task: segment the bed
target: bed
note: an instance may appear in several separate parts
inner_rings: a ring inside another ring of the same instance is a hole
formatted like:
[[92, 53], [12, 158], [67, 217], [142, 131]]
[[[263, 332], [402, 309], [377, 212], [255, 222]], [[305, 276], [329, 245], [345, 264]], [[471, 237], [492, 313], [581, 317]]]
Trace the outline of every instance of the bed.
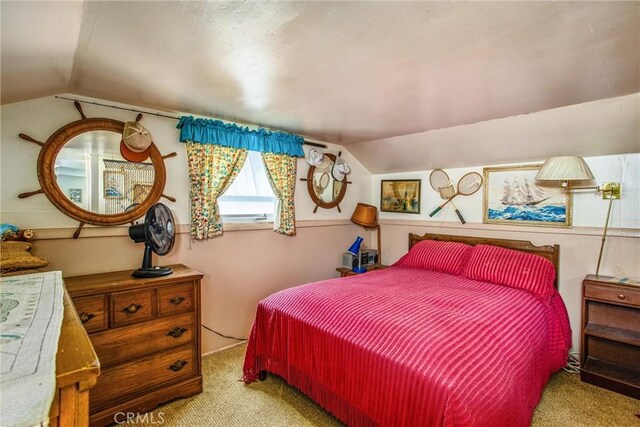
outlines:
[[409, 252], [391, 267], [361, 275], [307, 284], [276, 293], [260, 302], [249, 341], [243, 370], [245, 383], [253, 382], [267, 372], [280, 376], [348, 425], [417, 426], [522, 426], [530, 424], [534, 409], [550, 376], [564, 365], [571, 345], [571, 334], [565, 306], [557, 291], [558, 246], [534, 246], [530, 242], [454, 236], [409, 234]]

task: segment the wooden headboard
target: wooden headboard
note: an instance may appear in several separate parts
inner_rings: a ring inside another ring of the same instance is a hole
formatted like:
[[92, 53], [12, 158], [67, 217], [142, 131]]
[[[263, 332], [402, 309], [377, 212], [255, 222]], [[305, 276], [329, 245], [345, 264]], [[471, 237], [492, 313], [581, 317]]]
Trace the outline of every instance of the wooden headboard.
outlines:
[[471, 245], [484, 244], [497, 246], [520, 251], [530, 253], [541, 256], [552, 262], [556, 270], [556, 276], [554, 284], [557, 289], [558, 285], [559, 259], [559, 245], [534, 246], [530, 241], [490, 238], [482, 237], [460, 236], [437, 234], [425, 234], [421, 236], [413, 233], [409, 233], [409, 249], [418, 242], [422, 240], [433, 240], [465, 243]]

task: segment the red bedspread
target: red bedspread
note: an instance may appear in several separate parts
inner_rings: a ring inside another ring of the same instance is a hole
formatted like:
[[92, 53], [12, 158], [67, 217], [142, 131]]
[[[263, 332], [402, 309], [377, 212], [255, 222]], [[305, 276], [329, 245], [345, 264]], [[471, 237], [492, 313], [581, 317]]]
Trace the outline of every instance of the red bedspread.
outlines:
[[557, 291], [548, 307], [526, 291], [445, 274], [402, 267], [391, 267], [362, 275], [314, 283], [278, 292], [259, 303], [244, 365], [244, 382], [254, 382], [259, 371], [266, 370], [282, 377], [348, 425], [419, 426], [439, 425], [452, 426], [524, 426], [530, 424], [533, 411], [550, 376], [565, 364], [570, 342], [570, 328], [564, 304]]

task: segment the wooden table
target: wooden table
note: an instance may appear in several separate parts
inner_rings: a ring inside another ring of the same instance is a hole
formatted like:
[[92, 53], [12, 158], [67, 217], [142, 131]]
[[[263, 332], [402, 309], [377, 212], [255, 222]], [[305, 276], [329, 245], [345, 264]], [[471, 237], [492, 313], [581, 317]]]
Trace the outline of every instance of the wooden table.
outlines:
[[[356, 275], [361, 274], [365, 274], [363, 273], [357, 273], [355, 272], [351, 269], [343, 267], [338, 267], [340, 268], [336, 268], [336, 271], [340, 273], [340, 277], [344, 277]], [[365, 268], [367, 272], [377, 270], [384, 269], [388, 267], [387, 265], [380, 264], [376, 264]]]
[[72, 302], [65, 289], [64, 300], [64, 311], [56, 359], [56, 373], [57, 389], [49, 412], [50, 426], [54, 427], [61, 426], [87, 426], [89, 421], [89, 391], [96, 383], [100, 370], [99, 360], [92, 346], [88, 336], [78, 317]]

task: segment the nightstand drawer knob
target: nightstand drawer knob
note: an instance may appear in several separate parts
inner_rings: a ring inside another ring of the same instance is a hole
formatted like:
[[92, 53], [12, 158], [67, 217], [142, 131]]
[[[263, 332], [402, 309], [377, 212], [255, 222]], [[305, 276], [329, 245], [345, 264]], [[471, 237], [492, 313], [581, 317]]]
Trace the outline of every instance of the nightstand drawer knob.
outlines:
[[619, 295], [618, 293], [618, 298], [622, 300], [624, 300], [626, 297], [624, 293], [620, 293]]

